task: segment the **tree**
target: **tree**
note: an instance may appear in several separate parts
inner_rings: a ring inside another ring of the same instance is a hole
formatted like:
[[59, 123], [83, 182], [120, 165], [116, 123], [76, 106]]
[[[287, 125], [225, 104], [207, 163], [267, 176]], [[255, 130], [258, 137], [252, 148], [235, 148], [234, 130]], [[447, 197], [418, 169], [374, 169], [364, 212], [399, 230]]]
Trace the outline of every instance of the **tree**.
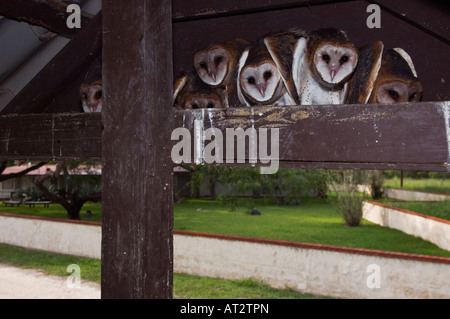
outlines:
[[46, 162], [41, 162], [33, 165], [17, 173], [3, 174], [7, 167], [14, 165], [14, 161], [4, 161], [0, 163], [0, 182], [2, 182], [11, 179], [23, 176], [30, 172], [39, 168], [46, 164]]
[[[68, 165], [64, 162], [59, 162], [56, 167], [55, 171], [48, 169], [44, 175], [38, 176], [34, 179], [34, 183], [37, 187], [47, 199], [59, 204], [65, 208], [68, 214], [69, 219], [80, 220], [80, 212], [84, 204], [88, 201], [97, 201], [101, 199], [101, 188], [95, 185], [84, 186], [78, 181], [70, 177], [68, 170]], [[58, 190], [58, 177], [62, 174], [63, 176], [63, 185]], [[48, 180], [51, 182], [49, 187], [43, 183]]]
[[369, 177], [371, 189], [371, 195], [374, 200], [377, 200], [382, 198], [384, 194], [383, 186], [384, 180], [384, 175], [383, 171], [378, 170], [374, 170], [369, 172]]

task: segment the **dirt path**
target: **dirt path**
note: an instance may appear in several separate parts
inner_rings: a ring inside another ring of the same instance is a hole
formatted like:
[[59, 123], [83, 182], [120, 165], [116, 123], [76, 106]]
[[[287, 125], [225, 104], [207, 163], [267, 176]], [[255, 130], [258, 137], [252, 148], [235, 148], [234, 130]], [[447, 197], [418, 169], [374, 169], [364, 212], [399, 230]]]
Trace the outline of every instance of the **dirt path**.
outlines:
[[8, 265], [0, 264], [0, 299], [100, 299], [100, 285], [95, 283], [81, 281], [80, 288], [68, 288], [66, 277], [52, 276], [47, 275], [38, 270], [30, 269], [23, 269]]

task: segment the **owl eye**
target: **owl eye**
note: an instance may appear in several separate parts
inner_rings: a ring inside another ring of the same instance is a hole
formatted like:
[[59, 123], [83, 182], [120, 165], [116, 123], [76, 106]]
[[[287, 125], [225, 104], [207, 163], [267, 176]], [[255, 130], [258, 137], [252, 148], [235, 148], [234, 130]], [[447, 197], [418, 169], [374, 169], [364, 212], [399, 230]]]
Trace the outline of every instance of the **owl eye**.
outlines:
[[219, 56], [215, 58], [215, 64], [218, 65], [222, 62], [222, 56]]
[[389, 90], [388, 92], [390, 96], [394, 99], [398, 99], [399, 97], [398, 91], [397, 93], [395, 90]]
[[102, 91], [98, 91], [95, 96], [96, 99], [100, 99], [102, 96]]
[[264, 73], [264, 77], [265, 79], [269, 79], [272, 75], [272, 72], [270, 71], [268, 71]]
[[330, 58], [331, 57], [327, 54], [323, 54], [322, 58], [325, 62], [329, 62]]
[[203, 63], [200, 63], [200, 67], [204, 69], [207, 69], [207, 66], [205, 62], [201, 62]]
[[347, 56], [343, 56], [340, 61], [341, 61], [342, 64], [347, 62], [349, 59], [349, 57]]
[[248, 83], [251, 84], [255, 84], [256, 82], [255, 78], [253, 77], [249, 77], [248, 79]]
[[199, 108], [197, 104], [195, 103], [193, 104], [192, 105], [192, 109], [198, 109]]
[[214, 107], [213, 103], [209, 103], [207, 106], [207, 108], [214, 108]]

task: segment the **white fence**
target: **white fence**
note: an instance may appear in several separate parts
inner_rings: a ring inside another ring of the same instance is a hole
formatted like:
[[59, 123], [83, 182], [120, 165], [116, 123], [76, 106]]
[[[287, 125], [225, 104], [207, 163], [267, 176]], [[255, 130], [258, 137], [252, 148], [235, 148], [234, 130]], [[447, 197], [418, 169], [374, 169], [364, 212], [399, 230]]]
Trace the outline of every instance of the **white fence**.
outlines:
[[[274, 287], [281, 288], [289, 287], [300, 292], [320, 295], [349, 298], [450, 298], [450, 258], [443, 258], [328, 246], [285, 242], [272, 240], [264, 240], [176, 231], [174, 235], [174, 271], [197, 275], [231, 279], [255, 278], [263, 281]], [[56, 221], [32, 217], [17, 217], [7, 214], [0, 214], [0, 242], [8, 244], [60, 253], [96, 258], [101, 258], [101, 226], [97, 223], [82, 222]]]
[[386, 188], [384, 191], [384, 196], [393, 199], [401, 200], [406, 201], [441, 201], [450, 200], [450, 195], [444, 194], [433, 193], [411, 190], [395, 188]]
[[450, 221], [440, 219], [384, 205], [372, 202], [364, 202], [363, 217], [368, 220], [379, 225], [400, 230], [406, 233], [429, 241], [442, 248], [450, 251]]

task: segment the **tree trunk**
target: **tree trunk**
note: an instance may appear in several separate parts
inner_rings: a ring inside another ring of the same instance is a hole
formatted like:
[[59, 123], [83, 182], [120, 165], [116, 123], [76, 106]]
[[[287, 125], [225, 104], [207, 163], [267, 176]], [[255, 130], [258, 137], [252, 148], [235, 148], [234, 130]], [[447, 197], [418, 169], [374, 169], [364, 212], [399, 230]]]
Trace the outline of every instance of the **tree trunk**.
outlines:
[[215, 201], [216, 199], [216, 181], [212, 179], [210, 179], [210, 200]]

